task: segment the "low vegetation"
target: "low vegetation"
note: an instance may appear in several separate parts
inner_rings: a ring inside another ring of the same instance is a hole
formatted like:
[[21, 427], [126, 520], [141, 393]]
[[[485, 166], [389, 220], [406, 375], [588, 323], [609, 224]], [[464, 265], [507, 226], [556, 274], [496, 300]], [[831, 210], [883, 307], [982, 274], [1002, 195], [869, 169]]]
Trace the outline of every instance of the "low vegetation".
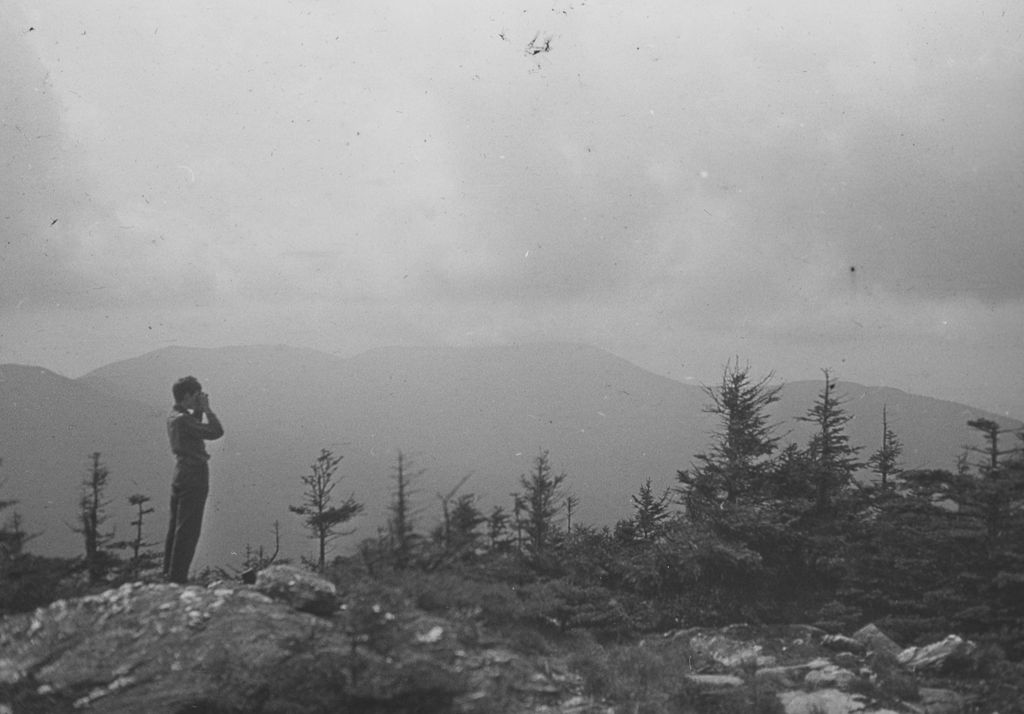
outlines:
[[[610, 528], [566, 522], [579, 499], [566, 492], [567, 475], [552, 473], [547, 452], [537, 454], [532, 472], [520, 477], [508, 511], [479, 512], [473, 494], [445, 494], [443, 523], [423, 531], [410, 466], [400, 457], [387, 524], [349, 556], [331, 558], [329, 546], [336, 529], [362, 508], [353, 495], [336, 508], [327, 503], [338, 458], [325, 450], [306, 480], [307, 500], [293, 510], [304, 518], [318, 545], [317, 557], [307, 561], [351, 597], [396, 612], [407, 606], [465, 623], [470, 638], [475, 627], [498, 633], [524, 652], [568, 655], [588, 694], [635, 712], [701, 711], [696, 692], [677, 677], [682, 661], [692, 670], [694, 653], [673, 641], [655, 642], [651, 635], [681, 628], [736, 623], [804, 623], [841, 634], [873, 622], [904, 646], [934, 642], [956, 632], [980, 646], [957, 670], [963, 687], [1001, 712], [1022, 711], [1018, 697], [1024, 688], [1024, 440], [985, 419], [969, 422], [980, 438], [952, 470], [902, 471], [900, 438], [885, 425], [876, 450], [866, 456], [846, 438], [847, 415], [830, 373], [804, 419], [815, 427], [809, 444], [782, 448], [767, 414], [779, 391], [770, 378], [754, 380], [747, 366], [728, 364], [718, 385], [708, 389], [708, 411], [719, 419], [708, 449], [678, 473], [676, 487], [654, 494], [649, 479], [639, 479], [632, 513]], [[30, 609], [56, 598], [146, 576], [142, 527], [144, 496], [135, 496], [139, 525], [130, 559], [119, 558], [88, 530], [102, 521], [102, 491], [96, 490], [82, 504], [87, 557], [77, 560], [44, 560], [25, 553], [22, 521], [9, 519], [0, 537], [0, 614]], [[779, 703], [749, 683], [715, 705], [722, 711], [775, 712]], [[878, 697], [905, 695], [912, 686], [894, 669], [869, 685]], [[387, 628], [376, 612], [366, 611], [367, 638], [380, 638]], [[253, 548], [245, 569], [260, 569], [268, 560]], [[207, 578], [235, 576], [223, 570], [204, 574]], [[96, 453], [90, 474], [102, 468]]]

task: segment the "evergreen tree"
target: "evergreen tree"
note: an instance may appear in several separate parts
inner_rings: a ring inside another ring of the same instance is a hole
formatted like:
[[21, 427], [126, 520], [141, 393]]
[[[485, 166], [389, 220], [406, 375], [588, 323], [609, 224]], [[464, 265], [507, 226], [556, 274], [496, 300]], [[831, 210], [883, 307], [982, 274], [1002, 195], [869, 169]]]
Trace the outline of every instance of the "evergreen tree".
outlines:
[[[0, 562], [15, 558], [22, 554], [25, 542], [29, 539], [29, 535], [25, 531], [20, 513], [14, 512], [0, 528]], [[2, 510], [4, 502], [0, 502], [0, 510]]]
[[635, 512], [632, 519], [633, 532], [638, 539], [644, 541], [652, 541], [657, 538], [661, 531], [663, 523], [669, 518], [670, 491], [666, 490], [660, 497], [654, 495], [651, 478], [647, 478], [640, 488], [639, 493], [630, 497]]
[[445, 494], [437, 494], [441, 502], [442, 510], [442, 522], [435, 531], [434, 535], [436, 540], [440, 542], [446, 550], [450, 550], [453, 546], [452, 529], [452, 500], [461, 487], [469, 480], [471, 473], [461, 479], [454, 488]]
[[1024, 456], [1016, 449], [999, 449], [999, 435], [1006, 433], [995, 421], [985, 419], [967, 421], [967, 425], [981, 432], [984, 440], [984, 447], [970, 447], [973, 452], [985, 454], [986, 460], [979, 467], [978, 478], [969, 482], [971, 487], [967, 491], [971, 497], [960, 509], [966, 513], [976, 515], [984, 526], [986, 558], [992, 562], [993, 569], [997, 569], [996, 561], [1000, 560], [1005, 549], [1007, 535], [1015, 531], [1024, 516]]
[[968, 426], [982, 433], [985, 443], [984, 447], [970, 446], [967, 450], [984, 455], [987, 461], [982, 465], [983, 472], [994, 472], [998, 469], [1000, 457], [1014, 453], [1016, 449], [1003, 450], [999, 448], [999, 437], [1008, 431], [1001, 428], [997, 422], [986, 418], [980, 418], [966, 422]]
[[395, 485], [389, 510], [390, 515], [388, 525], [392, 556], [395, 566], [401, 569], [406, 567], [411, 563], [416, 539], [415, 528], [415, 516], [412, 499], [415, 494], [411, 483], [421, 475], [424, 471], [412, 471], [403, 453], [398, 451], [397, 462], [392, 475]]
[[578, 497], [573, 494], [570, 494], [565, 497], [564, 501], [566, 513], [566, 533], [572, 532], [573, 517], [576, 512], [579, 502]]
[[788, 502], [780, 497], [776, 452], [779, 440], [769, 414], [770, 407], [778, 401], [782, 387], [773, 383], [773, 372], [758, 381], [751, 377], [751, 368], [736, 361], [725, 364], [720, 384], [714, 388], [704, 387], [709, 400], [704, 412], [718, 416], [710, 450], [696, 457], [696, 465], [688, 471], [677, 472], [686, 519], [673, 519], [664, 540], [675, 569], [697, 573], [696, 581], [685, 586], [721, 617], [762, 617], [761, 612], [777, 611], [784, 598], [783, 588], [794, 580], [792, 533], [786, 511]]
[[275, 545], [273, 552], [268, 556], [262, 544], [255, 548], [247, 542], [245, 547], [240, 577], [244, 583], [255, 584], [258, 572], [268, 567], [276, 561], [280, 550], [280, 522], [275, 520], [273, 524], [274, 541]]
[[887, 410], [883, 405], [883, 421], [881, 446], [867, 459], [867, 466], [880, 477], [880, 485], [884, 490], [891, 485], [890, 479], [899, 475], [900, 471], [898, 464], [903, 450], [903, 445], [895, 433], [888, 427]]
[[997, 643], [1014, 659], [1024, 655], [1024, 464], [1013, 450], [1003, 451], [998, 444], [999, 427], [989, 420], [976, 420], [970, 425], [981, 433], [984, 446], [970, 446], [966, 453], [983, 453], [985, 460], [973, 468], [962, 455], [955, 472], [940, 470], [912, 470], [897, 475], [895, 486], [874, 500], [872, 509], [848, 528], [853, 546], [846, 563], [848, 571], [843, 586], [844, 599], [860, 613], [860, 619], [876, 620], [900, 639], [937, 639], [951, 631]]
[[515, 538], [514, 545], [517, 553], [522, 553], [524, 542], [524, 523], [525, 503], [524, 496], [516, 491], [511, 494], [513, 501], [512, 522], [515, 529]]
[[129, 523], [135, 530], [135, 535], [131, 540], [118, 542], [114, 547], [129, 549], [132, 554], [128, 566], [128, 573], [135, 575], [140, 571], [144, 562], [147, 558], [143, 550], [157, 544], [153, 542], [146, 542], [143, 537], [144, 517], [154, 512], [154, 508], [145, 506], [152, 500], [148, 496], [141, 494], [132, 494], [127, 501], [136, 508], [136, 517]]
[[496, 549], [500, 547], [507, 547], [506, 536], [510, 519], [509, 514], [500, 506], [494, 506], [487, 518], [487, 535], [490, 549]]
[[480, 536], [478, 528], [488, 520], [476, 505], [476, 496], [472, 494], [462, 494], [456, 500], [451, 512], [448, 548], [456, 553], [472, 549], [476, 544]]
[[338, 528], [363, 511], [364, 506], [356, 501], [353, 494], [338, 506], [332, 506], [332, 493], [336, 485], [335, 475], [342, 456], [335, 456], [329, 449], [322, 449], [320, 454], [310, 467], [310, 473], [302, 476], [301, 479], [306, 488], [303, 504], [296, 506], [288, 506], [290, 511], [303, 517], [311, 538], [318, 542], [318, 558], [315, 564], [316, 569], [323, 573], [325, 566], [327, 544], [338, 537], [352, 532], [339, 532]]
[[704, 412], [718, 416], [719, 427], [712, 435], [712, 449], [696, 456], [697, 465], [691, 469], [677, 472], [685, 505], [692, 518], [705, 517], [724, 504], [734, 504], [741, 498], [752, 495], [765, 487], [764, 480], [770, 469], [770, 459], [777, 446], [778, 438], [773, 435], [775, 426], [769, 421], [768, 408], [779, 399], [781, 385], [772, 385], [773, 373], [757, 381], [752, 380], [749, 364], [741, 367], [738, 360], [725, 364], [720, 384], [714, 388], [705, 386], [704, 390], [710, 401], [704, 406]]
[[[0, 527], [0, 564], [21, 554], [27, 536], [22, 525], [21, 517], [18, 512], [14, 512]], [[17, 500], [4, 499], [0, 501], [0, 512], [17, 505]], [[0, 488], [5, 482], [0, 478]], [[1, 468], [4, 460], [0, 459]]]
[[72, 527], [74, 531], [83, 535], [85, 550], [85, 561], [91, 583], [96, 582], [102, 577], [107, 556], [103, 549], [113, 542], [114, 532], [103, 530], [103, 525], [109, 518], [105, 509], [111, 504], [104, 496], [109, 475], [108, 469], [102, 465], [100, 452], [95, 452], [90, 455], [91, 464], [82, 482], [82, 492], [79, 500], [78, 527]]
[[825, 383], [814, 404], [805, 416], [797, 419], [814, 424], [817, 428], [809, 443], [808, 452], [812, 465], [815, 485], [815, 506], [819, 513], [829, 512], [837, 499], [851, 484], [854, 474], [863, 464], [856, 459], [860, 448], [851, 446], [845, 428], [852, 417], [843, 407], [844, 399], [835, 394], [835, 384], [828, 369], [824, 369]]
[[957, 491], [957, 475], [943, 470], [915, 470], [902, 473], [892, 487], [879, 493], [872, 508], [863, 518], [848, 524], [843, 534], [850, 546], [844, 557], [846, 570], [840, 589], [847, 607], [862, 619], [877, 622], [899, 639], [912, 640], [952, 626], [940, 624], [940, 619], [965, 606], [970, 595], [957, 586], [957, 577], [963, 557], [972, 547], [967, 544], [974, 536], [965, 537], [964, 524], [955, 508], [941, 506], [950, 503], [948, 496]]
[[555, 543], [557, 538], [556, 518], [559, 512], [562, 499], [561, 487], [566, 478], [566, 474], [552, 475], [548, 452], [543, 450], [534, 461], [534, 468], [529, 475], [521, 475], [520, 482], [523, 490], [520, 503], [522, 510], [521, 521], [527, 550], [536, 557], [545, 555]]
[[813, 461], [809, 450], [791, 442], [781, 449], [776, 459], [769, 487], [770, 498], [785, 502], [786, 507], [795, 512], [806, 511], [806, 501], [813, 503], [814, 489], [812, 481]]
[[1024, 654], [1024, 465], [1013, 458], [999, 461], [994, 472], [988, 460], [975, 471], [913, 470], [900, 474], [896, 486], [875, 501], [875, 511], [848, 527], [853, 542], [843, 586], [844, 597], [861, 612], [861, 619], [877, 620], [900, 639], [937, 639], [952, 631], [998, 643], [1014, 659]]

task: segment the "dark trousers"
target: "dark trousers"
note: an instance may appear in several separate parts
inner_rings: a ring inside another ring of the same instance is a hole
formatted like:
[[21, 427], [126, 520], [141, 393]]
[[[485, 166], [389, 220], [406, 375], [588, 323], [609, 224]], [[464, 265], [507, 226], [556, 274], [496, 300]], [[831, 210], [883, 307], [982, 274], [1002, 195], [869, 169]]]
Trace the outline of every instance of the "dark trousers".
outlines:
[[165, 546], [163, 568], [165, 577], [176, 583], [185, 583], [200, 535], [205, 504], [209, 488], [209, 469], [207, 463], [195, 463], [183, 464], [179, 463], [176, 468], [172, 488], [169, 523]]

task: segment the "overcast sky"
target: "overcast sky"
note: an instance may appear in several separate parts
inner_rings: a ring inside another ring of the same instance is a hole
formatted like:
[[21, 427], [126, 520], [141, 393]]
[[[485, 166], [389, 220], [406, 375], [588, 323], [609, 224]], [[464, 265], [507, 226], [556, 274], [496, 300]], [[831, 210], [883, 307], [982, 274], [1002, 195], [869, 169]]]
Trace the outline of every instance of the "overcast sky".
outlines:
[[1024, 416], [1024, 4], [1002, 0], [892, 2], [599, 0], [400, 2], [149, 2], [0, 0], [0, 239], [0, 362], [34, 363], [73, 377], [103, 364], [168, 345], [293, 344], [348, 355], [382, 344], [495, 344], [558, 339], [593, 344], [674, 379], [711, 383], [733, 355], [786, 380], [817, 378], [826, 366], [842, 379], [889, 386]]

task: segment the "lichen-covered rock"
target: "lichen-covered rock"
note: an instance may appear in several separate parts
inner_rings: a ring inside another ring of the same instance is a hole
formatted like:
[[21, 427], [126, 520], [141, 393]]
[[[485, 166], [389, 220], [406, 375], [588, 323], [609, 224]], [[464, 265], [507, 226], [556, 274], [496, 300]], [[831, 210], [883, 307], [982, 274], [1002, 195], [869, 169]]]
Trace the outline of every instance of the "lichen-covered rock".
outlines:
[[869, 707], [863, 697], [834, 689], [825, 689], [812, 692], [794, 691], [784, 692], [777, 695], [784, 708], [786, 714], [899, 714], [893, 710], [882, 708]]
[[855, 674], [846, 669], [833, 664], [831, 664], [823, 668], [813, 669], [808, 672], [804, 679], [805, 684], [809, 689], [828, 688], [833, 688], [843, 690], [848, 689], [851, 683], [857, 678]]
[[827, 635], [822, 640], [822, 644], [832, 650], [842, 652], [860, 654], [865, 651], [865, 646], [861, 642], [854, 638], [841, 635]]
[[834, 655], [833, 660], [834, 664], [852, 671], [856, 670], [863, 662], [863, 658], [849, 652], [839, 652]]
[[690, 645], [695, 651], [712, 659], [725, 667], [739, 667], [749, 663], [755, 663], [759, 666], [765, 666], [773, 663], [765, 660], [762, 654], [762, 645], [754, 642], [733, 639], [727, 635], [719, 634], [697, 634], [690, 639]]
[[963, 660], [970, 656], [976, 648], [975, 644], [956, 635], [950, 635], [941, 641], [920, 647], [911, 647], [904, 650], [898, 655], [898, 662], [911, 670], [940, 670], [958, 660]]
[[286, 603], [298, 611], [327, 616], [337, 611], [341, 604], [334, 584], [302, 568], [284, 564], [271, 566], [257, 573], [254, 589], [272, 598]]
[[689, 674], [685, 677], [691, 682], [699, 686], [714, 688], [725, 688], [738, 687], [744, 685], [744, 680], [740, 677], [735, 675], [721, 674]]
[[823, 658], [816, 658], [809, 661], [787, 666], [775, 666], [758, 669], [755, 674], [755, 678], [760, 682], [771, 684], [776, 687], [789, 688], [796, 688], [800, 687], [808, 674], [813, 671], [823, 669], [831, 665], [830, 660]]
[[755, 674], [755, 678], [758, 683], [764, 685], [768, 685], [778, 689], [797, 688], [801, 682], [807, 671], [805, 667], [795, 666], [788, 666], [784, 667], [769, 667], [758, 669]]
[[[587, 684], [604, 673], [601, 659], [554, 651], [541, 655], [517, 652], [510, 642], [453, 618], [422, 611], [387, 590], [369, 588], [346, 593], [343, 605], [329, 617], [300, 612], [288, 603], [305, 606], [303, 597], [275, 599], [248, 586], [215, 584], [207, 588], [135, 583], [89, 597], [61, 600], [37, 611], [0, 620], [0, 713], [145, 712], [155, 714], [194, 712], [285, 714], [443, 712], [458, 714], [612, 711]], [[672, 682], [699, 710], [747, 711], [757, 702], [783, 707], [788, 714], [892, 714], [883, 706], [917, 714], [960, 714], [965, 700], [950, 690], [918, 690], [911, 671], [888, 659], [878, 671], [879, 659], [832, 651], [822, 643], [827, 633], [799, 625], [738, 625], [721, 628], [692, 628], [657, 640], [687, 665]], [[908, 663], [938, 662], [939, 648], [926, 647], [908, 653]], [[288, 570], [279, 570], [269, 582], [285, 583], [285, 594], [300, 591]], [[893, 688], [896, 676], [910, 677], [912, 687]], [[946, 640], [944, 652], [962, 652], [955, 639]], [[934, 676], [928, 684], [942, 686]]]
[[185, 711], [305, 713], [393, 709], [394, 702], [413, 701], [443, 705], [465, 690], [460, 674], [450, 666], [451, 654], [427, 649], [416, 641], [416, 632], [397, 628], [386, 656], [356, 642], [339, 623], [293, 609], [262, 594], [243, 588], [128, 584], [98, 595], [56, 602], [33, 613], [8, 617], [0, 622], [0, 701], [18, 711], [71, 711], [75, 708], [114, 713], [174, 714]]
[[915, 708], [923, 714], [962, 714], [966, 708], [965, 698], [957, 692], [947, 689], [922, 687], [919, 691], [920, 698], [918, 702], [913, 703]]
[[897, 643], [890, 638], [881, 630], [877, 626], [872, 623], [865, 626], [853, 633], [852, 638], [862, 644], [868, 652], [895, 657], [899, 655], [901, 649]]

